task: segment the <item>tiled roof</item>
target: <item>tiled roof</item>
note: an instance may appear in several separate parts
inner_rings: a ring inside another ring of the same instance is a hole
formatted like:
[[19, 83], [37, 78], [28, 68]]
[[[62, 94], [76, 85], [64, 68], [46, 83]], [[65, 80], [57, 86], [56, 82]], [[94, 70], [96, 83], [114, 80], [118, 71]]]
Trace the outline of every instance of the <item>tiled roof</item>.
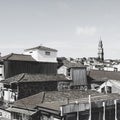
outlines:
[[67, 60], [63, 60], [63, 65], [67, 67], [67, 68], [80, 67], [85, 67], [82, 63], [78, 62], [72, 62]]
[[57, 102], [65, 101], [67, 103], [68, 98], [70, 100], [80, 99], [81, 98], [88, 97], [89, 94], [93, 95], [97, 95], [99, 93], [97, 92], [92, 91], [84, 92], [83, 92], [79, 90], [72, 90], [70, 91], [51, 91], [41, 92], [35, 95], [30, 96], [22, 99], [21, 100], [17, 100], [14, 104], [14, 106], [16, 106], [22, 108], [22, 107], [24, 108], [25, 106], [32, 109], [32, 108], [36, 107], [36, 106], [41, 104], [51, 102], [49, 103], [55, 102], [59, 101]]
[[26, 74], [22, 73], [14, 76], [1, 81], [0, 82], [5, 83], [3, 84], [8, 84], [8, 85], [12, 83], [20, 81], [24, 76]]
[[69, 81], [65, 76], [61, 74], [53, 75], [38, 74], [32, 74], [26, 73], [22, 73], [14, 76], [1, 81], [2, 82], [8, 84], [20, 82], [36, 82], [51, 81]]
[[102, 82], [109, 80], [109, 79], [116, 80], [120, 80], [120, 72], [109, 71], [99, 70], [92, 70], [88, 72], [88, 76], [92, 79], [94, 80], [92, 81], [104, 81]]
[[[97, 93], [99, 94], [91, 95], [91, 102], [95, 103], [96, 105], [96, 103], [100, 104], [100, 102], [107, 101], [113, 101], [117, 99], [118, 100], [120, 100], [120, 95], [118, 94], [103, 94]], [[39, 109], [43, 108], [46, 109], [50, 109], [58, 111], [60, 111], [60, 106], [63, 106], [68, 104], [67, 101], [68, 100], [63, 100], [65, 101], [60, 101], [46, 102], [42, 103], [37, 105]], [[78, 99], [70, 100], [69, 101], [70, 104], [73, 103], [77, 102], [76, 101], [81, 104], [85, 104], [90, 102], [87, 101], [89, 101], [88, 94], [87, 96], [83, 98], [79, 97]]]
[[5, 56], [1, 57], [1, 60], [9, 60], [22, 61], [37, 61], [30, 55], [18, 54], [12, 53], [10, 54], [9, 54]]
[[40, 93], [23, 99], [16, 101], [13, 105], [13, 106], [21, 108], [26, 108], [24, 107], [31, 109], [33, 109], [38, 106], [42, 108], [57, 110], [59, 111], [60, 110], [60, 106], [63, 105], [69, 104], [68, 103], [68, 98], [70, 103], [75, 103], [73, 102], [77, 101], [82, 104], [84, 103], [88, 103], [89, 99], [88, 98], [89, 95], [91, 95], [91, 101], [96, 103], [98, 101], [104, 101], [111, 100], [120, 99], [120, 95], [116, 94], [104, 94], [93, 91], [88, 91], [84, 92], [77, 90], [74, 90], [70, 91], [65, 91], [59, 92], [61, 91], [44, 92], [40, 92]]
[[31, 48], [23, 50], [25, 51], [32, 50], [36, 49], [49, 51], [53, 51], [58, 52], [56, 51], [58, 50], [47, 47], [43, 46], [38, 46], [36, 47]]

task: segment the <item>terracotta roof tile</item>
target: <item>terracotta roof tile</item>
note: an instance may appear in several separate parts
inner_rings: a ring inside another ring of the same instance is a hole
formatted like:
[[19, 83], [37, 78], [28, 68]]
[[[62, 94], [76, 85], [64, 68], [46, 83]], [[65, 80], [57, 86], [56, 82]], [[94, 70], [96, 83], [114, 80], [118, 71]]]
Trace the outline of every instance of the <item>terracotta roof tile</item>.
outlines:
[[19, 108], [25, 107], [25, 106], [29, 108], [33, 108], [37, 106], [38, 105], [49, 102], [49, 103], [54, 102], [58, 102], [56, 101], [60, 102], [63, 101], [67, 103], [68, 98], [70, 99], [68, 100], [73, 100], [82, 98], [87, 97], [88, 97], [89, 94], [93, 95], [97, 95], [99, 93], [97, 92], [91, 91], [83, 92], [79, 90], [71, 90], [69, 91], [51, 91], [41, 92], [37, 94], [24, 98], [19, 100], [14, 103], [14, 106], [21, 107]]
[[92, 70], [88, 72], [88, 76], [94, 80], [95, 81], [106, 81], [110, 79], [116, 80], [120, 80], [120, 72], [109, 71], [97, 70]]
[[47, 47], [43, 46], [38, 46], [36, 47], [31, 48], [23, 50], [25, 51], [32, 50], [36, 49], [49, 51], [53, 51], [58, 52], [56, 51], [58, 50]]
[[74, 103], [76, 100], [80, 103], [82, 104], [84, 103], [88, 103], [89, 99], [88, 101], [88, 96], [91, 95], [91, 101], [94, 102], [104, 101], [111, 100], [120, 99], [120, 95], [116, 94], [104, 94], [93, 91], [88, 91], [84, 92], [77, 90], [73, 90], [71, 91], [61, 91], [63, 92], [58, 91], [46, 92], [41, 92], [38, 94], [31, 96], [28, 97], [17, 101], [13, 104], [13, 106], [21, 108], [25, 108], [26, 107], [32, 109], [37, 107], [38, 106], [42, 108], [57, 110], [59, 110], [59, 107], [62, 105], [66, 105], [68, 101], [68, 98], [70, 103]]
[[2, 82], [8, 84], [20, 82], [36, 82], [51, 81], [71, 81], [67, 79], [64, 75], [60, 74], [52, 75], [38, 74], [32, 74], [26, 73], [22, 73], [14, 76], [1, 81]]
[[82, 63], [78, 62], [72, 62], [67, 60], [63, 60], [63, 65], [67, 67], [67, 68], [80, 67], [85, 67]]
[[10, 54], [9, 54], [5, 56], [1, 57], [1, 60], [9, 60], [22, 61], [37, 61], [30, 55], [18, 54], [12, 53]]

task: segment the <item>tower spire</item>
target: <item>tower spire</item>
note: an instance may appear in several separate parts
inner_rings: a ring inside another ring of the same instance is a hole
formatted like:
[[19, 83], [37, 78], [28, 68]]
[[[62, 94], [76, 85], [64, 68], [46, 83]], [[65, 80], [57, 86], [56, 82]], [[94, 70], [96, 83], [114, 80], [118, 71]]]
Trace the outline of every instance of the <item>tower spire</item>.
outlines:
[[100, 35], [100, 38], [98, 46], [98, 58], [102, 63], [104, 60], [104, 53], [102, 40]]

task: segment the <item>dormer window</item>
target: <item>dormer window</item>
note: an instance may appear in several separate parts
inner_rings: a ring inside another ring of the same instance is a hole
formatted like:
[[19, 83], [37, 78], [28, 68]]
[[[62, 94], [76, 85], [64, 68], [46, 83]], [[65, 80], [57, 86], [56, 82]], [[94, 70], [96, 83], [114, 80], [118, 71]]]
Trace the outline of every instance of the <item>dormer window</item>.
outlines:
[[50, 52], [46, 51], [45, 54], [46, 55], [50, 55]]

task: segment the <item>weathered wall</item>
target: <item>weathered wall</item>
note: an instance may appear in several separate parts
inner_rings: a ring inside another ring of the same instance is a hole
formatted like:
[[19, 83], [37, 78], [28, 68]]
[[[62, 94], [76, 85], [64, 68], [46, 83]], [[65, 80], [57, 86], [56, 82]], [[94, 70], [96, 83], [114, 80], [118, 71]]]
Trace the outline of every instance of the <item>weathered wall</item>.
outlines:
[[[43, 50], [35, 49], [33, 50], [29, 50], [25, 52], [23, 52], [25, 53], [23, 54], [30, 55], [36, 60], [42, 62], [57, 62], [57, 52], [55, 51]], [[50, 55], [46, 55], [45, 52], [50, 52]]]
[[72, 73], [71, 77], [72, 75], [73, 85], [87, 85], [87, 80], [86, 69], [84, 68], [72, 68], [71, 71], [71, 75]]
[[8, 119], [11, 119], [11, 113], [3, 109], [0, 109], [0, 116]]
[[49, 82], [31, 82], [27, 83], [29, 82], [23, 83], [19, 83], [18, 87], [19, 85], [18, 90], [18, 99], [19, 99], [32, 95], [36, 94], [42, 91], [56, 91], [57, 89], [57, 81], [52, 81], [54, 82], [50, 81], [47, 81]]
[[4, 69], [5, 74], [5, 78], [8, 78], [21, 73], [34, 73], [49, 74], [56, 74], [57, 72], [57, 63], [50, 63], [36, 62], [20, 61], [4, 61], [5, 71]]
[[63, 66], [61, 66], [57, 71], [58, 74], [65, 74], [63, 75], [67, 76], [67, 67]]

